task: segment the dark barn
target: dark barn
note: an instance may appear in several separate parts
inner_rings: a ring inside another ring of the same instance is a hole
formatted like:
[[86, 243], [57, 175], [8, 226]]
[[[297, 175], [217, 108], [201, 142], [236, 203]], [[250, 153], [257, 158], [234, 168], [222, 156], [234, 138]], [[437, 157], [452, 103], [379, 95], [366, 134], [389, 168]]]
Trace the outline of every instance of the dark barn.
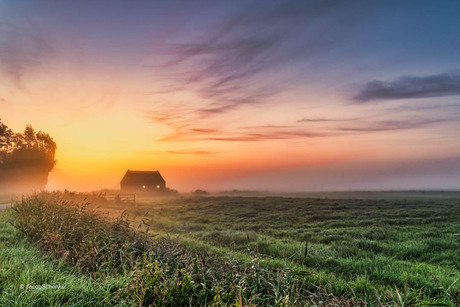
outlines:
[[160, 171], [136, 171], [128, 170], [125, 174], [120, 183], [121, 188], [121, 192], [128, 193], [132, 193], [151, 194], [160, 192], [164, 192], [166, 188], [165, 181], [159, 172]]

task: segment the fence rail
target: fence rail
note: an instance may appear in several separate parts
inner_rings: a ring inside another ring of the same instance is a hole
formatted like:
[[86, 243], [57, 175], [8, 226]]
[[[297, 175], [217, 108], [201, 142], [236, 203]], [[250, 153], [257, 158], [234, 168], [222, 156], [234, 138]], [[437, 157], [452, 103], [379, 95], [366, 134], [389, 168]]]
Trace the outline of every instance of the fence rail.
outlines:
[[136, 200], [135, 194], [104, 194], [104, 197], [108, 200], [118, 201], [123, 202], [135, 202]]

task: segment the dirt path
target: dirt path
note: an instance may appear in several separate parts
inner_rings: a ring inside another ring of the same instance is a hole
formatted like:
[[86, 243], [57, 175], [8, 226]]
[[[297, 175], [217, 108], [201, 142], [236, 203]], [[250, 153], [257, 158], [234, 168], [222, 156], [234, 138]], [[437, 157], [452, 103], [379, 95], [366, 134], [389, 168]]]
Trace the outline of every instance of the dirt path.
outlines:
[[0, 211], [12, 205], [10, 204], [12, 203], [3, 203], [5, 204], [0, 204]]

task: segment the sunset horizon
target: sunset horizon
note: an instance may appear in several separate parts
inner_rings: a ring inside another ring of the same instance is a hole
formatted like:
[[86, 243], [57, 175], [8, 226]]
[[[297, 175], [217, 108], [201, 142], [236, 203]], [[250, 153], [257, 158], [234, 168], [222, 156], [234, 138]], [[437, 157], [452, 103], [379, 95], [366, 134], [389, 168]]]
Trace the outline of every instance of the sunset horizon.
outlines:
[[43, 0], [30, 3], [3, 1], [0, 5], [0, 120], [15, 132], [21, 132], [27, 124], [49, 134], [57, 144], [56, 164], [49, 176], [47, 189], [88, 191], [118, 188], [126, 170], [160, 171], [170, 188], [185, 192], [201, 189], [214, 192], [233, 189], [281, 192], [369, 190], [458, 190], [460, 179], [460, 69], [458, 3], [451, 0], [441, 5], [426, 1], [370, 3], [366, 0], [344, 3], [340, 1], [236, 2], [231, 3], [202, 1], [191, 3], [180, 1], [97, 2], [81, 1], [66, 4]]
[[281, 0], [115, 0], [33, 1], [1, 0], [0, 13], [0, 306], [207, 306], [211, 307], [304, 306], [460, 306], [460, 0], [405, 0]]

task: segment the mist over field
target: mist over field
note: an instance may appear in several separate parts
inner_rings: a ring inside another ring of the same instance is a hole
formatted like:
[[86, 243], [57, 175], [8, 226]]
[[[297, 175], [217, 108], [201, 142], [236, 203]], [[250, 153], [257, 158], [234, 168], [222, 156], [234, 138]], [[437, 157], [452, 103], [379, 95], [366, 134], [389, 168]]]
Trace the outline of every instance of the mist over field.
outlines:
[[272, 0], [197, 1], [173, 0], [24, 1], [4, 0], [0, 2], [0, 306], [252, 306], [460, 306], [460, 39], [460, 1]]

